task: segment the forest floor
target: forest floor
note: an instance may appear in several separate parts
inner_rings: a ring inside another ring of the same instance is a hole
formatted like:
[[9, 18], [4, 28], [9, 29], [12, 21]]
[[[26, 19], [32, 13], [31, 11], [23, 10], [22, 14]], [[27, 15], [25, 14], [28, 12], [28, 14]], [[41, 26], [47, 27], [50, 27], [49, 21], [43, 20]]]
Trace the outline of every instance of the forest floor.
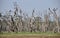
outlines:
[[31, 32], [33, 33], [29, 32], [22, 32], [14, 33], [16, 32], [9, 33], [3, 32], [5, 33], [0, 33], [0, 38], [60, 38], [60, 33], [56, 33], [44, 32], [37, 32], [39, 33]]

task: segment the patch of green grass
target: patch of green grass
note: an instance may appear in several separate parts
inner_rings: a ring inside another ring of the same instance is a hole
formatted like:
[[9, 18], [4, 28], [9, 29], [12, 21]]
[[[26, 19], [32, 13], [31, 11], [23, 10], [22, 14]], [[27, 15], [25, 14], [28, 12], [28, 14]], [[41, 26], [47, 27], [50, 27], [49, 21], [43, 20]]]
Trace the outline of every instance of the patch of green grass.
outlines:
[[60, 36], [60, 33], [56, 33], [50, 32], [13, 32], [7, 33], [9, 32], [2, 32], [4, 33], [0, 33], [0, 36], [3, 36], [1, 35], [5, 36], [9, 35], [7, 36], [16, 35], [41, 35], [52, 36]]

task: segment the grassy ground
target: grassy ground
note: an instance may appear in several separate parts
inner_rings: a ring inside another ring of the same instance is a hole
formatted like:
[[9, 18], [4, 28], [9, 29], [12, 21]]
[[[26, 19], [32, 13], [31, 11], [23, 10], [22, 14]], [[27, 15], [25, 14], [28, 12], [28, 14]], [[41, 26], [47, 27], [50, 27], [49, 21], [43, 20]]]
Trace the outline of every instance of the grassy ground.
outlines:
[[51, 36], [60, 36], [60, 33], [56, 33], [48, 32], [10, 32], [12, 33], [2, 32], [4, 33], [0, 33], [0, 36], [8, 36], [17, 35], [21, 36], [22, 35], [26, 36], [26, 35], [30, 36], [28, 35], [40, 35]]
[[8, 33], [6, 32], [2, 32], [4, 33], [0, 33], [0, 38], [60, 38], [60, 33], [56, 33], [48, 32], [16, 32], [18, 33], [14, 32]]

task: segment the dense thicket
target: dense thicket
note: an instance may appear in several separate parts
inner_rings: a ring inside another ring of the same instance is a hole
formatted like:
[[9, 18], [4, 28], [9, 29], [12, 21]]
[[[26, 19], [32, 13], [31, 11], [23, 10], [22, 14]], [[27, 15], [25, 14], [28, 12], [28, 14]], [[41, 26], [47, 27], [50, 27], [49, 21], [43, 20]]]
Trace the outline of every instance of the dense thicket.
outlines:
[[[28, 14], [23, 13], [23, 11], [22, 10], [18, 8], [19, 7], [15, 5], [14, 12], [13, 13], [15, 14], [11, 15], [9, 14], [13, 11], [11, 10], [9, 10], [6, 15], [2, 15], [0, 12], [0, 32], [49, 32], [47, 31], [52, 32], [60, 32], [60, 23], [59, 25], [60, 21], [59, 22], [60, 18], [58, 15], [57, 17], [57, 11], [56, 13], [57, 9], [58, 8], [53, 8], [52, 11], [49, 7], [48, 11], [50, 12], [46, 12], [48, 13], [44, 14], [44, 18], [43, 18], [39, 16], [34, 16], [35, 10], [33, 8], [32, 14], [33, 15], [29, 17]], [[54, 20], [52, 22], [50, 19], [50, 15], [53, 14]], [[18, 15], [18, 13], [19, 13], [19, 14]]]

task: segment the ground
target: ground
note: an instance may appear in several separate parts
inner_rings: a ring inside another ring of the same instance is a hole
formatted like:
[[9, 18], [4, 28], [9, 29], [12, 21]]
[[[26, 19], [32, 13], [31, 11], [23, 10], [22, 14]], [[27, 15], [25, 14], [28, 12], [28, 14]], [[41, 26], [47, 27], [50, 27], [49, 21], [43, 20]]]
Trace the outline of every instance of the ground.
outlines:
[[60, 33], [52, 33], [48, 32], [42, 33], [40, 32], [36, 33], [32, 32], [34, 33], [26, 32], [21, 32], [17, 33], [6, 33], [0, 34], [0, 38], [60, 38]]

